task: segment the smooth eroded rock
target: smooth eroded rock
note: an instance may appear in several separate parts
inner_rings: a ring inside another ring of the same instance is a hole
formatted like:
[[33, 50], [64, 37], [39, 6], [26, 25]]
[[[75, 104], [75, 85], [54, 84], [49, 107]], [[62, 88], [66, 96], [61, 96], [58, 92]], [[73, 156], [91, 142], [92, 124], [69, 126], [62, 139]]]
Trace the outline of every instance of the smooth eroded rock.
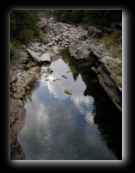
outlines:
[[40, 57], [40, 61], [43, 62], [51, 62], [51, 58], [49, 53], [43, 53]]
[[73, 93], [72, 89], [66, 89], [64, 92], [69, 95], [72, 95]]

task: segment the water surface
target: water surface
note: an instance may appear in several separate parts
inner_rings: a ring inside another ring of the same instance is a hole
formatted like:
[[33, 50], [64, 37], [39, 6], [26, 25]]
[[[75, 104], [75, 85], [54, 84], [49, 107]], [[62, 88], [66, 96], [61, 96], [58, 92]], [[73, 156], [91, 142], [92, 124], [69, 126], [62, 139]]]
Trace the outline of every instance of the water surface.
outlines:
[[[17, 137], [19, 142], [22, 147], [25, 154], [27, 160], [115, 160], [119, 159], [116, 149], [116, 153], [113, 147], [109, 147], [102, 133], [103, 130], [106, 131], [103, 133], [107, 134], [106, 129], [101, 130], [99, 127], [102, 127], [95, 123], [95, 119], [97, 112], [96, 101], [93, 95], [97, 92], [94, 89], [95, 83], [91, 81], [92, 79], [89, 72], [90, 68], [86, 67], [80, 68], [75, 63], [68, 59], [61, 58], [51, 63], [50, 67], [42, 67], [40, 79], [32, 90], [30, 95], [26, 97], [25, 107], [26, 111], [26, 115], [24, 127], [22, 128], [21, 132], [19, 132]], [[72, 89], [73, 93], [72, 95], [68, 95], [63, 91], [68, 88]], [[61, 76], [66, 76], [66, 78]], [[97, 120], [98, 123], [98, 117]]]

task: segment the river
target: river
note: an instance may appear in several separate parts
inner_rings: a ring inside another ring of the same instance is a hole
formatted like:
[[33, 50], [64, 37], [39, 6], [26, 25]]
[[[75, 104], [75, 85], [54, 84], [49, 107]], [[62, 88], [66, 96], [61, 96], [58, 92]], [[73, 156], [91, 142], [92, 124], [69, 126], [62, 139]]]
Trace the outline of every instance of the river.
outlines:
[[[50, 66], [42, 66], [40, 78], [34, 85], [30, 92], [25, 99], [25, 104], [26, 114], [25, 123], [22, 129], [17, 136], [18, 141], [22, 148], [25, 154], [26, 160], [117, 160], [122, 158], [122, 123], [121, 114], [117, 111], [104, 91], [99, 84], [94, 73], [89, 66], [81, 67], [75, 60], [68, 56], [63, 54], [63, 57], [52, 62]], [[73, 91], [72, 95], [67, 95], [64, 91], [69, 88]]]

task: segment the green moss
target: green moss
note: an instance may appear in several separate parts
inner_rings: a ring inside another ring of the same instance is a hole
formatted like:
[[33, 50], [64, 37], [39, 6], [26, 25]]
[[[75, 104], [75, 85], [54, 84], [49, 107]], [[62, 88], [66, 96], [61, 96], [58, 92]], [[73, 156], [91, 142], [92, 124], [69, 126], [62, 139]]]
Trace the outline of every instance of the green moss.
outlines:
[[118, 66], [110, 66], [110, 70], [116, 75], [114, 76], [122, 76], [122, 71], [120, 67]]

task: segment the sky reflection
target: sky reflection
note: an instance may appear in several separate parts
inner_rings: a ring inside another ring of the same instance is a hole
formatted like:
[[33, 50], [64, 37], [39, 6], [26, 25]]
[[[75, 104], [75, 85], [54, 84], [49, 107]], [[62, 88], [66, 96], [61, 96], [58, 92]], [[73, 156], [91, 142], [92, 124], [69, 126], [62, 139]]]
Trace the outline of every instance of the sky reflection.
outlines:
[[[26, 156], [26, 159], [42, 160], [59, 160], [63, 159], [67, 160], [102, 159], [116, 159], [115, 155], [111, 153], [101, 138], [96, 124], [94, 124], [94, 98], [91, 96], [84, 96], [84, 92], [86, 88], [86, 84], [82, 81], [82, 76], [79, 74], [75, 81], [73, 75], [68, 66], [62, 59], [58, 59], [58, 60], [52, 63], [50, 67], [42, 67], [41, 76], [39, 80], [39, 85], [33, 89], [31, 96], [26, 98], [26, 102], [25, 106], [26, 110], [26, 117], [24, 126], [22, 130], [18, 134], [18, 140], [20, 144], [21, 144]], [[68, 88], [70, 88], [74, 91], [72, 95], [68, 95], [63, 91]], [[62, 77], [64, 74], [68, 79]]]

